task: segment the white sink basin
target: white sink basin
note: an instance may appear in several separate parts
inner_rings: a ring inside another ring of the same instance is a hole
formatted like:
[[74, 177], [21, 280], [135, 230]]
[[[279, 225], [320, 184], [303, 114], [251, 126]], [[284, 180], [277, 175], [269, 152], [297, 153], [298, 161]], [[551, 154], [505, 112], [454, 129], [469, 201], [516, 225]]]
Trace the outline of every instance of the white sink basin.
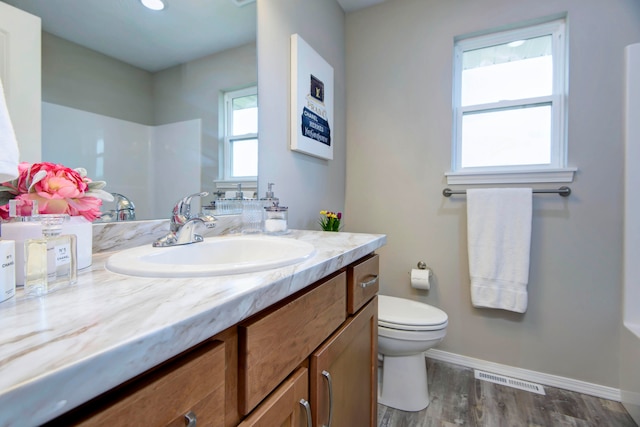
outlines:
[[206, 238], [204, 242], [172, 247], [158, 248], [147, 245], [122, 251], [111, 256], [107, 261], [106, 266], [108, 270], [123, 274], [146, 277], [190, 277], [213, 276], [254, 272], [291, 265], [307, 259], [315, 254], [314, 246], [306, 242], [288, 238], [258, 235], [259, 236], [223, 236]]

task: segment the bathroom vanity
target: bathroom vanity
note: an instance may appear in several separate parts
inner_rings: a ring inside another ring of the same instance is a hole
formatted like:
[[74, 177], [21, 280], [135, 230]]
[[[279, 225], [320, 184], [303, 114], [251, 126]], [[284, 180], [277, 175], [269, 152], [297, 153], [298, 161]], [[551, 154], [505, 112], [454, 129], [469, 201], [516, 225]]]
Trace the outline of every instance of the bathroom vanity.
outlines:
[[91, 269], [80, 273], [78, 284], [38, 299], [17, 298], [0, 306], [0, 409], [0, 425], [38, 425], [50, 420], [55, 425], [197, 425], [228, 426], [306, 425], [308, 416], [314, 425], [327, 424], [331, 416], [333, 426], [376, 425], [377, 371], [377, 324], [378, 256], [373, 252], [386, 243], [383, 235], [294, 231], [287, 237], [311, 242], [317, 250], [314, 256], [298, 264], [257, 273], [195, 278], [150, 278], [119, 275], [103, 269], [109, 253], [95, 255]]

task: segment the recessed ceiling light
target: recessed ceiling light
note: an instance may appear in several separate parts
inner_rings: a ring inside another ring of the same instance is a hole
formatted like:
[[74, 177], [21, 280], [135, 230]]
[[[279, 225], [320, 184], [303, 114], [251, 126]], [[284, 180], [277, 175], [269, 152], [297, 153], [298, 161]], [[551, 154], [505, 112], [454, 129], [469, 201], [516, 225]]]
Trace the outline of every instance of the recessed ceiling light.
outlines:
[[143, 5], [148, 8], [152, 10], [156, 10], [156, 11], [164, 9], [165, 6], [163, 1], [161, 0], [140, 0]]

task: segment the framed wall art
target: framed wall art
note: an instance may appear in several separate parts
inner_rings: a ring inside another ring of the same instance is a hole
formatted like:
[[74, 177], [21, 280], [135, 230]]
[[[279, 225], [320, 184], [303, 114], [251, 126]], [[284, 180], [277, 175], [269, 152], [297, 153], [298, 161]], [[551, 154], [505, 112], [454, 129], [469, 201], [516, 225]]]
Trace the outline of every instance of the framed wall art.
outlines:
[[334, 70], [316, 51], [297, 34], [292, 34], [291, 39], [291, 116], [290, 149], [324, 159], [333, 159], [333, 143], [332, 132], [333, 128], [334, 86]]

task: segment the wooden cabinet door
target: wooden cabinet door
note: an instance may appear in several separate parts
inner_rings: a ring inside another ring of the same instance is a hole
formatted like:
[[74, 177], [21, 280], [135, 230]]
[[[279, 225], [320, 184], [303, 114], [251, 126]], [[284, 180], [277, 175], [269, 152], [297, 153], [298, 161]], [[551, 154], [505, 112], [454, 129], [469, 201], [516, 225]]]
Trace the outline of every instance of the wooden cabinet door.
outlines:
[[252, 412], [238, 427], [311, 427], [308, 423], [307, 409], [308, 405], [308, 370], [301, 366]]
[[375, 297], [358, 312], [347, 320], [326, 342], [310, 356], [310, 397], [314, 427], [329, 426], [329, 417], [331, 417], [330, 427], [377, 426], [377, 297]]

